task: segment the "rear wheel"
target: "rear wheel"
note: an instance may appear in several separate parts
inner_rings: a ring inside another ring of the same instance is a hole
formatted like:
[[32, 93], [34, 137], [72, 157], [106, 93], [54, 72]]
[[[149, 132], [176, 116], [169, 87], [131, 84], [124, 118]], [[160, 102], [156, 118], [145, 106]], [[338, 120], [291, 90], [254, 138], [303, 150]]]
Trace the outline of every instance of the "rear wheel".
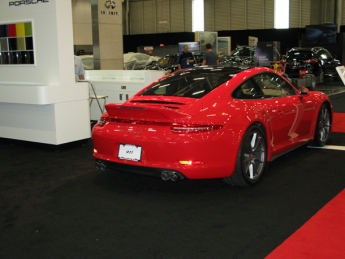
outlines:
[[267, 151], [265, 135], [259, 126], [251, 126], [244, 135], [238, 155], [235, 170], [232, 176], [222, 179], [225, 183], [237, 186], [247, 186], [252, 185], [258, 182], [262, 175], [266, 166]]
[[319, 72], [318, 78], [319, 76], [319, 83], [323, 83], [324, 81], [324, 72], [321, 66]]
[[317, 120], [316, 125], [314, 136], [314, 142], [316, 146], [324, 146], [328, 140], [330, 131], [331, 123], [331, 115], [329, 107], [326, 103], [323, 103], [320, 109]]

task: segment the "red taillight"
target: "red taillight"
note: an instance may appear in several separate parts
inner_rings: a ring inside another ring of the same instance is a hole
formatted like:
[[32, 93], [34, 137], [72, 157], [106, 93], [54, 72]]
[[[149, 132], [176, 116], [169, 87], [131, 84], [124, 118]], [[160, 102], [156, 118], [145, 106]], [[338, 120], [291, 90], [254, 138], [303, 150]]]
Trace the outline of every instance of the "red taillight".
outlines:
[[306, 74], [308, 73], [307, 69], [300, 69], [299, 74], [300, 79], [302, 79], [305, 75]]
[[207, 132], [220, 129], [223, 128], [223, 125], [205, 125], [189, 124], [185, 124], [173, 123], [171, 126], [171, 131], [174, 133], [185, 134], [194, 133]]
[[224, 125], [214, 125], [192, 124], [174, 123], [164, 122], [150, 121], [136, 120], [126, 119], [110, 118], [106, 116], [102, 116], [99, 120], [96, 125], [103, 127], [107, 122], [112, 123], [123, 123], [135, 125], [149, 125], [166, 126], [170, 126], [171, 131], [174, 133], [185, 134], [193, 133], [208, 132], [220, 129], [224, 127]]
[[318, 63], [318, 60], [316, 59], [308, 59], [310, 60], [306, 60], [305, 63], [313, 64]]

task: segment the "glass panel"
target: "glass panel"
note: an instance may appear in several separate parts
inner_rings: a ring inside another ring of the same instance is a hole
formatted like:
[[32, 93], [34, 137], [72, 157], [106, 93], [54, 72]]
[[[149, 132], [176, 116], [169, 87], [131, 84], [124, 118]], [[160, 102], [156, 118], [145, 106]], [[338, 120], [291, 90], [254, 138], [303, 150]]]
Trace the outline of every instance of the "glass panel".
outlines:
[[31, 22], [27, 23], [24, 24], [25, 28], [25, 35], [28, 36], [32, 36], [32, 26]]
[[8, 39], [6, 38], [1, 38], [0, 41], [0, 50], [2, 51], [6, 51], [10, 50], [8, 48]]
[[13, 64], [14, 63], [13, 54], [12, 52], [5, 52], [5, 53], [7, 56], [7, 64]]
[[17, 37], [21, 36], [25, 36], [25, 28], [24, 23], [20, 23], [16, 24], [16, 35]]
[[33, 50], [33, 38], [31, 37], [26, 37], [25, 40], [26, 50]]
[[17, 50], [26, 50], [25, 43], [25, 39], [24, 37], [21, 37], [16, 39], [17, 41]]
[[9, 36], [8, 35], [7, 25], [0, 25], [0, 38], [5, 37]]
[[16, 52], [13, 52], [13, 63], [16, 64], [22, 64], [22, 52], [18, 51], [14, 51]]
[[10, 52], [12, 50], [17, 50], [17, 39], [15, 38], [9, 38], [8, 40], [9, 44], [9, 48]]
[[5, 52], [0, 52], [0, 64], [7, 64], [7, 62]]
[[8, 37], [16, 37], [16, 25], [14, 24], [9, 24], [8, 27]]

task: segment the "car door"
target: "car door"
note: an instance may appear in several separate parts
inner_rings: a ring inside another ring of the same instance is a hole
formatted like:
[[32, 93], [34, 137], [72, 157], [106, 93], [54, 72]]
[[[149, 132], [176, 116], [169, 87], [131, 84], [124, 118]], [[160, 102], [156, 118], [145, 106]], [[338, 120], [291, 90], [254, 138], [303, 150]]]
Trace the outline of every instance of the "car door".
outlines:
[[272, 148], [277, 150], [282, 148], [286, 148], [302, 141], [309, 137], [310, 126], [312, 119], [314, 104], [309, 97], [300, 98], [297, 91], [285, 80], [276, 74], [272, 73], [265, 73], [254, 76], [255, 81], [261, 89], [264, 95], [264, 102], [267, 108], [266, 112], [273, 138], [272, 142], [276, 145]]

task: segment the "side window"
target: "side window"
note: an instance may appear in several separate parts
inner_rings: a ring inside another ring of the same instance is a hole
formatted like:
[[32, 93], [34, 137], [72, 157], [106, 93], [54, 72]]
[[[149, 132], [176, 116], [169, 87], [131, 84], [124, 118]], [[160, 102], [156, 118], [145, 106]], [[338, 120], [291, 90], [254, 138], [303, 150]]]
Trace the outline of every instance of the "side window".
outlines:
[[234, 99], [235, 98], [242, 99], [259, 99], [263, 97], [263, 93], [260, 90], [253, 82], [251, 79], [249, 79], [236, 88], [233, 94]]
[[255, 81], [258, 85], [262, 91], [265, 98], [280, 97], [290, 96], [296, 94], [295, 90], [284, 80], [275, 74], [271, 73], [262, 73], [264, 74], [260, 74], [253, 77]]

